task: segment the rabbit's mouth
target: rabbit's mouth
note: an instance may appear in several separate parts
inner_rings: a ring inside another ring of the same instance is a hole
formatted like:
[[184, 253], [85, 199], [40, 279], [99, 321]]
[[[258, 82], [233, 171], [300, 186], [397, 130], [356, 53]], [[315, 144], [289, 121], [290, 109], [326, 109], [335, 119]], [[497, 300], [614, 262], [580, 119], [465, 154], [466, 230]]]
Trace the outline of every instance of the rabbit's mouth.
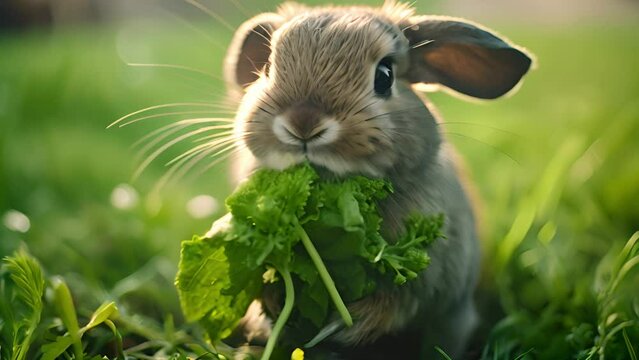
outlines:
[[330, 178], [341, 178], [354, 175], [361, 175], [378, 178], [383, 176], [383, 171], [371, 162], [365, 159], [355, 159], [351, 160], [327, 151], [316, 151], [310, 150], [306, 152], [306, 158], [317, 170], [320, 176]]
[[366, 159], [347, 159], [326, 149], [311, 148], [302, 149], [300, 146], [293, 149], [287, 149], [283, 151], [277, 150], [271, 150], [267, 153], [256, 157], [262, 166], [269, 168], [280, 170], [305, 162], [309, 162], [316, 170], [321, 178], [342, 178], [357, 175], [361, 175], [378, 178], [383, 176], [383, 170], [372, 162]]

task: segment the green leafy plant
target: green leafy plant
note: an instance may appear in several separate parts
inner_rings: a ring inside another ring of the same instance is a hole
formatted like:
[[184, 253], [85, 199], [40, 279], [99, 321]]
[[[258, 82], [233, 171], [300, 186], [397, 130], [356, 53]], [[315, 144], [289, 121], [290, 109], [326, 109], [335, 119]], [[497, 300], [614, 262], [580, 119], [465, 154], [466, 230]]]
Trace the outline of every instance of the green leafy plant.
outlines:
[[83, 349], [81, 340], [83, 335], [88, 331], [102, 324], [108, 325], [116, 340], [118, 360], [124, 360], [124, 355], [122, 345], [122, 340], [120, 335], [111, 319], [117, 317], [117, 308], [114, 302], [109, 302], [102, 305], [94, 312], [89, 321], [84, 327], [79, 328], [77, 317], [71, 296], [68, 288], [65, 282], [60, 278], [54, 278], [53, 282], [54, 302], [60, 316], [68, 332], [62, 336], [57, 337], [55, 341], [47, 344], [42, 347], [42, 360], [53, 360], [61, 356], [72, 344], [74, 349], [75, 359], [83, 359]]
[[264, 358], [269, 358], [284, 325], [292, 315], [292, 326], [309, 336], [328, 323], [329, 299], [347, 327], [353, 324], [345, 303], [360, 299], [374, 291], [378, 283], [399, 286], [416, 277], [430, 262], [425, 250], [435, 239], [441, 237], [442, 216], [412, 216], [406, 222], [406, 231], [393, 243], [386, 241], [380, 232], [381, 219], [376, 204], [393, 190], [386, 181], [357, 177], [339, 181], [320, 180], [311, 165], [304, 164], [283, 171], [261, 170], [255, 173], [227, 199], [228, 215], [217, 221], [209, 235], [184, 242], [176, 281], [184, 313], [189, 320], [202, 320], [214, 341], [229, 335], [254, 299], [262, 292], [264, 280], [274, 281], [273, 268], [283, 279], [285, 301], [264, 352]]
[[[555, 294], [545, 295], [544, 301], [547, 305], [541, 309], [537, 309], [520, 305], [493, 328], [487, 344], [484, 349], [482, 359], [507, 360], [515, 358], [520, 359], [571, 358], [583, 360], [625, 359], [636, 360], [637, 341], [630, 340], [639, 338], [639, 301], [637, 297], [637, 290], [639, 283], [639, 233], [635, 233], [621, 250], [613, 249], [600, 261], [596, 274], [584, 282], [586, 286], [572, 285], [567, 297], [560, 297]], [[554, 274], [558, 277], [562, 274]]]
[[[637, 344], [629, 340], [628, 330], [633, 331], [636, 336], [639, 331], [639, 307], [638, 288], [639, 281], [625, 281], [633, 275], [633, 271], [636, 277], [639, 266], [639, 232], [636, 232], [627, 242], [623, 248], [615, 258], [610, 268], [602, 270], [597, 284], [597, 313], [598, 317], [596, 334], [592, 348], [583, 354], [587, 354], [586, 359], [592, 359], [597, 358], [601, 360], [605, 359], [610, 347], [616, 342], [618, 346], [623, 344], [628, 358], [632, 360], [637, 360], [635, 348]], [[621, 347], [616, 353], [621, 354]]]
[[36, 259], [29, 255], [23, 248], [13, 256], [4, 258], [2, 269], [3, 276], [0, 284], [1, 298], [0, 311], [3, 319], [0, 323], [2, 337], [4, 345], [0, 357], [13, 360], [21, 360], [26, 359], [30, 347], [34, 339], [34, 334], [40, 322], [43, 305], [43, 298], [45, 286], [44, 277], [40, 266]]
[[[0, 312], [2, 316], [0, 322], [0, 357], [15, 360], [30, 359], [30, 346], [37, 341], [42, 341], [36, 333], [42, 323], [41, 315], [48, 304], [43, 300], [45, 291], [48, 287], [41, 266], [25, 249], [21, 249], [12, 256], [6, 257], [3, 262], [0, 290]], [[81, 337], [88, 331], [101, 324], [108, 325], [116, 340], [117, 359], [124, 359], [121, 336], [112, 321], [117, 315], [117, 309], [114, 302], [107, 302], [98, 308], [84, 327], [79, 328], [77, 316], [69, 288], [61, 277], [53, 277], [50, 282], [50, 289], [53, 297], [51, 306], [59, 316], [68, 332], [54, 341], [43, 344], [40, 350], [42, 360], [53, 360], [59, 358], [69, 347], [73, 346], [74, 359], [81, 360], [85, 356]]]

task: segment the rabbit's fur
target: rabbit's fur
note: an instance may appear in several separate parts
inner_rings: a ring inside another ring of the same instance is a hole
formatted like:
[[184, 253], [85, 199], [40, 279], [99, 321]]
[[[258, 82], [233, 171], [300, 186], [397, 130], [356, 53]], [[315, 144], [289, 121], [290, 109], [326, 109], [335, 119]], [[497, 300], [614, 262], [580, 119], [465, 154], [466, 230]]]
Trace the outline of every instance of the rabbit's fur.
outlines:
[[[359, 174], [390, 179], [396, 191], [380, 204], [385, 231], [392, 233], [401, 231], [403, 220], [409, 213], [445, 214], [445, 239], [435, 242], [428, 251], [433, 262], [418, 278], [400, 287], [378, 289], [376, 294], [348, 306], [355, 320], [354, 325], [335, 334], [328, 340], [344, 349], [344, 353], [354, 354], [396, 335], [409, 332], [415, 340], [409, 357], [429, 358], [435, 355], [434, 346], [439, 346], [454, 358], [460, 356], [478, 320], [473, 301], [473, 293], [479, 272], [480, 256], [473, 213], [458, 176], [450, 147], [444, 141], [430, 105], [414, 91], [413, 84], [437, 84], [472, 97], [488, 99], [499, 97], [513, 88], [528, 70], [532, 61], [525, 51], [483, 27], [455, 18], [414, 15], [408, 5], [388, 1], [380, 8], [352, 7], [329, 7], [311, 8], [287, 3], [276, 13], [260, 14], [240, 27], [228, 51], [225, 73], [231, 91], [242, 97], [236, 118], [236, 140], [248, 149], [235, 163], [241, 177], [254, 167], [284, 168], [307, 159], [324, 172], [337, 177]], [[380, 96], [374, 86], [380, 59], [392, 58], [393, 83], [387, 96]], [[386, 355], [375, 349], [376, 358], [394, 358], [395, 348]]]

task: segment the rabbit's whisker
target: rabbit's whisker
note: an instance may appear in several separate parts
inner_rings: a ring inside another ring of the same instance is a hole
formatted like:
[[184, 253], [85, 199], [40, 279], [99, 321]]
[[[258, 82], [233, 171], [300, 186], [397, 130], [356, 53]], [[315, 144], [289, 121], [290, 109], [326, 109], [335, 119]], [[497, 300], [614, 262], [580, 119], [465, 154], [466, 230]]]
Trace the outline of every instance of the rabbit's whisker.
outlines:
[[195, 26], [193, 22], [177, 14], [173, 11], [162, 9], [168, 14], [172, 16], [177, 20], [194, 32], [206, 39], [207, 41], [218, 49], [226, 52], [226, 47], [221, 44], [217, 41], [205, 31], [196, 26]]
[[238, 146], [237, 148], [232, 150], [232, 151], [225, 154], [223, 156], [213, 160], [213, 162], [212, 162], [199, 172], [199, 176], [200, 175], [204, 173], [210, 169], [223, 161], [227, 159], [231, 156], [245, 149], [247, 147]]
[[461, 122], [455, 121], [453, 122], [443, 121], [437, 123], [437, 126], [446, 125], [462, 125], [475, 126], [485, 128], [506, 134], [512, 136], [516, 136], [514, 137], [521, 138], [521, 134], [510, 131], [496, 127], [484, 124], [479, 123], [467, 122]]
[[274, 114], [268, 111], [262, 107], [261, 106], [257, 106], [257, 108], [264, 112], [268, 114], [268, 115], [275, 116]]
[[[358, 98], [354, 101], [353, 100], [353, 104], [343, 113], [348, 114], [352, 114], [353, 111], [355, 107], [363, 101], [368, 95], [369, 94], [365, 93]], [[371, 105], [376, 102], [378, 100], [374, 101], [370, 104], [369, 105]], [[363, 107], [365, 108], [369, 106], [367, 104], [367, 106]]]
[[234, 27], [224, 20], [224, 18], [210, 9], [195, 0], [185, 0], [186, 2], [202, 11], [213, 18], [233, 33], [234, 33], [236, 29]]
[[[173, 112], [157, 114], [149, 115], [133, 119], [126, 122], [120, 124], [119, 127], [124, 127], [144, 120], [156, 118], [162, 118], [166, 116], [181, 115], [185, 115], [208, 114], [216, 114], [222, 112], [216, 111], [189, 111], [187, 112]], [[228, 118], [206, 118], [211, 119], [220, 122], [232, 122], [235, 120]]]
[[212, 104], [208, 103], [188, 102], [181, 103], [173, 103], [156, 105], [145, 108], [135, 111], [123, 116], [106, 127], [110, 128], [120, 123], [125, 120], [141, 113], [157, 109], [164, 108], [176, 107], [189, 106], [196, 106], [205, 107], [216, 108], [216, 106]]
[[166, 165], [171, 165], [183, 158], [191, 154], [196, 153], [202, 151], [206, 149], [217, 148], [215, 147], [226, 145], [237, 140], [233, 137], [227, 137], [229, 136], [213, 141], [198, 145], [178, 156], [166, 163]]
[[197, 139], [192, 142], [197, 143], [210, 140], [210, 139], [214, 139], [218, 138], [222, 136], [233, 137], [237, 137], [235, 136], [234, 136], [235, 130], [231, 130], [233, 131], [227, 131], [210, 135], [205, 136], [201, 138]]
[[410, 47], [412, 48], [410, 49], [415, 49], [429, 44], [435, 42], [435, 40], [429, 39], [418, 42]]
[[[282, 108], [283, 108], [281, 103], [273, 98], [274, 97], [267, 92], [265, 92], [264, 95], [265, 95], [277, 106], [281, 109]], [[274, 110], [273, 106], [265, 101], [265, 100], [259, 97], [258, 96], [258, 100], [269, 107], [269, 108]]]
[[213, 79], [222, 80], [220, 77], [202, 70], [178, 64], [174, 64], [152, 63], [127, 63], [128, 66], [135, 67], [142, 67], [163, 68], [167, 68], [172, 69], [183, 70], [203, 75], [213, 78]]
[[[142, 148], [138, 151], [135, 157], [137, 162], [141, 162], [143, 157], [153, 148], [170, 136], [189, 126], [190, 125], [181, 125], [183, 126], [176, 127], [157, 137], [148, 143]], [[227, 129], [227, 126], [219, 126], [219, 125], [215, 128], [223, 129]], [[208, 129], [212, 131], [216, 129]]]
[[441, 132], [444, 134], [457, 136], [477, 142], [487, 146], [507, 157], [515, 163], [521, 167], [521, 163], [512, 156], [506, 152], [496, 146], [476, 138], [466, 135], [454, 132]]
[[239, 1], [235, 0], [230, 0], [230, 1], [236, 9], [242, 13], [245, 17], [250, 18], [252, 17], [252, 13], [248, 11], [248, 9], [242, 4]]
[[208, 126], [202, 128], [191, 131], [185, 134], [183, 134], [172, 140], [166, 143], [157, 149], [146, 158], [138, 168], [134, 174], [133, 178], [137, 179], [146, 167], [155, 159], [159, 156], [165, 151], [169, 148], [182, 141], [188, 138], [196, 135], [205, 132], [217, 129], [215, 126]]
[[355, 116], [361, 113], [370, 107], [379, 102], [380, 102], [380, 99], [378, 99], [376, 100], [371, 102], [361, 108], [357, 111], [355, 112], [351, 115], [349, 116]]
[[[164, 126], [161, 128], [157, 129], [141, 138], [132, 145], [132, 149], [140, 146], [148, 140], [153, 139], [147, 146], [153, 146], [170, 135], [175, 133], [187, 127], [198, 124], [207, 123], [218, 123], [218, 121], [206, 119], [187, 119], [174, 123]], [[234, 127], [234, 124], [228, 123], [230, 124], [216, 125], [221, 129], [230, 129]]]
[[[245, 133], [238, 136], [232, 136], [234, 132], [226, 132], [222, 133], [206, 136], [194, 141], [195, 142], [209, 141], [199, 145], [187, 151], [168, 162], [166, 165], [170, 165], [191, 154], [203, 151], [207, 149], [213, 149], [221, 147], [234, 142], [240, 143], [243, 140], [247, 138], [250, 133]], [[210, 141], [211, 139], [215, 139], [214, 141]]]
[[[172, 166], [162, 178], [158, 182], [154, 188], [153, 192], [158, 192], [171, 181], [176, 182], [180, 180], [189, 170], [207, 156], [216, 150], [214, 149], [197, 153], [193, 153], [188, 156], [183, 158]], [[218, 151], [214, 156], [221, 154], [229, 149], [231, 149], [237, 145], [232, 145], [225, 149]]]

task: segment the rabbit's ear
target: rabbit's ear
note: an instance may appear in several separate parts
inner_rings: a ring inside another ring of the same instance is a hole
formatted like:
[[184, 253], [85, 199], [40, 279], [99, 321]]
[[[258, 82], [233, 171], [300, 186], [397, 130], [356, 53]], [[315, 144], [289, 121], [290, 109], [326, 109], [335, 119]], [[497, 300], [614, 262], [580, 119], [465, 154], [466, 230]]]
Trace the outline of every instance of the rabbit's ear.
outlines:
[[272, 13], [265, 13], [257, 16], [243, 23], [236, 32], [227, 52], [224, 65], [225, 79], [230, 86], [244, 88], [259, 78], [258, 73], [267, 66], [269, 57], [271, 52], [270, 45], [271, 35], [282, 22], [282, 16]]
[[529, 69], [532, 63], [531, 56], [521, 49], [511, 44], [506, 40], [499, 37], [489, 30], [461, 19], [429, 16], [418, 16], [409, 19], [409, 24], [404, 25], [404, 33], [410, 44], [410, 65], [406, 75], [409, 81], [415, 83], [440, 84], [466, 95], [484, 99], [493, 99], [505, 94], [515, 86]]

